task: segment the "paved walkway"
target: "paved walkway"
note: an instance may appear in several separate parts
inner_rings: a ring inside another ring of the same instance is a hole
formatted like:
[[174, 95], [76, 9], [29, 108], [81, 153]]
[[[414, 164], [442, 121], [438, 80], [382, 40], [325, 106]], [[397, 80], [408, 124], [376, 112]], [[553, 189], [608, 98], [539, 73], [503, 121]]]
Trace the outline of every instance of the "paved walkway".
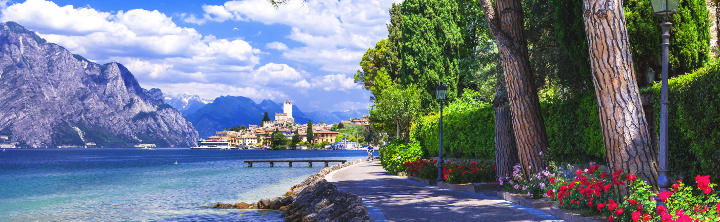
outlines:
[[506, 201], [480, 194], [468, 192], [450, 190], [426, 185], [410, 180], [388, 174], [382, 167], [378, 161], [364, 162], [341, 169], [326, 176], [327, 181], [333, 182], [340, 190], [360, 195], [368, 208], [372, 221], [542, 221], [555, 220], [557, 219], [539, 210], [526, 208]]

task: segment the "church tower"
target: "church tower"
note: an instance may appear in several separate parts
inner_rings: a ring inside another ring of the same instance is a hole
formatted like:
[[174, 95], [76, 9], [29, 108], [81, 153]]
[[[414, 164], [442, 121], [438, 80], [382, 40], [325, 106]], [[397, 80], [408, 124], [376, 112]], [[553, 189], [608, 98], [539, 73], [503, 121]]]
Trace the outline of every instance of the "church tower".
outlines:
[[284, 103], [283, 109], [284, 113], [286, 113], [288, 118], [293, 118], [292, 113], [292, 102], [289, 100], [285, 100]]

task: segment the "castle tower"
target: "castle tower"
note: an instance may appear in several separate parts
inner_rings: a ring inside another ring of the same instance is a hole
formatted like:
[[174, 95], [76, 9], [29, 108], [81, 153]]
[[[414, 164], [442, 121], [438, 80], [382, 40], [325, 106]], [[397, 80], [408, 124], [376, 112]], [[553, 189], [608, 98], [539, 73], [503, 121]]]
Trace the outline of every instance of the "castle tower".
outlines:
[[284, 103], [283, 109], [284, 113], [286, 113], [288, 118], [293, 118], [292, 113], [292, 102], [289, 100], [285, 100]]

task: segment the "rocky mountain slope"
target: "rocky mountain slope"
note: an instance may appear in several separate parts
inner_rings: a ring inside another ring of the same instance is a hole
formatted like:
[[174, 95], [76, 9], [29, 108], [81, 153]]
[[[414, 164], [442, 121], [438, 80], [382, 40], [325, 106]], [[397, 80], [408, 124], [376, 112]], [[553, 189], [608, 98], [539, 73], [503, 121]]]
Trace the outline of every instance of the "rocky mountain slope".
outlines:
[[198, 134], [192, 125], [176, 110], [164, 102], [162, 92], [158, 89], [144, 90], [138, 83], [132, 74], [122, 64], [114, 63], [100, 65], [89, 61], [78, 55], [74, 55], [59, 45], [48, 43], [37, 35], [16, 23], [8, 22], [0, 24], [0, 135], [8, 135], [12, 141], [28, 147], [53, 147], [63, 145], [82, 145], [91, 142], [103, 147], [126, 147], [142, 143], [153, 143], [162, 147], [187, 147], [196, 144]]

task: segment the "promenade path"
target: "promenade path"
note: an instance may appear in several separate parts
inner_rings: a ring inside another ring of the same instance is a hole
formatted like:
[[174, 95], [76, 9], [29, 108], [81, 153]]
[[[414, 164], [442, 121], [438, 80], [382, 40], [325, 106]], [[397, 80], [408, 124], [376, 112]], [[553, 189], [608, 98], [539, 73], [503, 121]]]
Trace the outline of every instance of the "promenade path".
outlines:
[[376, 160], [372, 162], [364, 162], [343, 168], [326, 176], [326, 179], [334, 184], [342, 191], [349, 192], [360, 196], [368, 208], [372, 221], [507, 221], [561, 221], [537, 209], [527, 208], [502, 200], [477, 193], [449, 190], [427, 185], [392, 175], [388, 174]]

